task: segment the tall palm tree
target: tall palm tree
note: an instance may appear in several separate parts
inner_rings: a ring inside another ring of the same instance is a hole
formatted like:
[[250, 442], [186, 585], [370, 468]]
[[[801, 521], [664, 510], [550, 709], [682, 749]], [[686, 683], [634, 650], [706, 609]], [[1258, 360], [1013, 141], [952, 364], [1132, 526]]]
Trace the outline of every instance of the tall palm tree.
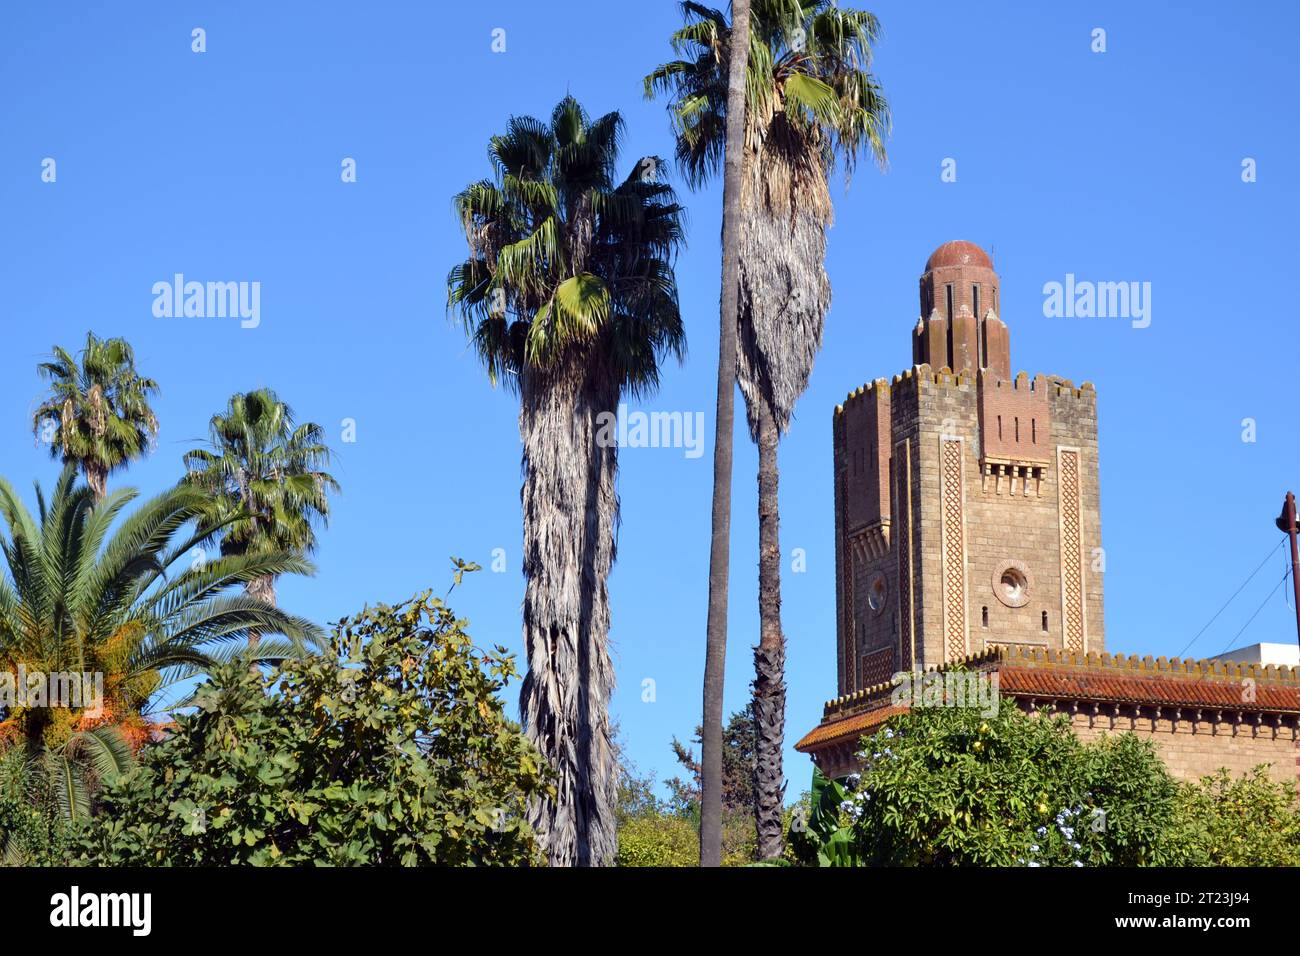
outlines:
[[[789, 425], [797, 398], [806, 389], [830, 303], [830, 286], [824, 267], [826, 236], [833, 214], [828, 179], [838, 158], [849, 172], [864, 151], [883, 163], [891, 114], [869, 66], [880, 24], [871, 13], [839, 7], [833, 0], [752, 0], [748, 25], [747, 104], [740, 196], [739, 263], [738, 381], [746, 401], [749, 430], [759, 449], [759, 583], [760, 641], [755, 650], [754, 702], [758, 726], [759, 852], [767, 858], [781, 855], [782, 834], [785, 641], [780, 618], [780, 567], [777, 444]], [[682, 5], [687, 24], [670, 38], [679, 59], [660, 66], [645, 79], [646, 94], [668, 93], [677, 139], [677, 159], [692, 186], [714, 175], [725, 152], [724, 133], [729, 115], [727, 93], [731, 25], [723, 12], [689, 1]]]
[[615, 812], [618, 777], [607, 708], [614, 680], [607, 644], [610, 615], [606, 581], [615, 558], [617, 449], [608, 424], [624, 394], [647, 395], [658, 386], [660, 361], [669, 354], [682, 358], [685, 343], [672, 264], [682, 240], [682, 212], [670, 187], [657, 179], [658, 157], [643, 157], [621, 184], [614, 180], [623, 121], [617, 112], [592, 120], [572, 97], [564, 98], [548, 122], [517, 116], [488, 145], [495, 176], [472, 184], [455, 197], [455, 207], [469, 245], [469, 257], [449, 271], [448, 307], [460, 316], [493, 385], [503, 380], [519, 394], [523, 445], [524, 637], [529, 667], [521, 692], [521, 713], [527, 732], [557, 773], [556, 795], [534, 805], [532, 821], [553, 865], [608, 865], [616, 856]]
[[96, 504], [89, 486], [75, 484], [76, 468], [68, 463], [48, 500], [37, 486], [37, 511], [33, 515], [5, 479], [0, 479], [0, 554], [0, 670], [104, 675], [102, 708], [15, 707], [0, 715], [0, 750], [20, 746], [27, 761], [53, 779], [64, 813], [72, 819], [88, 813], [89, 777], [119, 772], [130, 757], [118, 727], [142, 713], [161, 688], [243, 650], [240, 643], [251, 629], [284, 635], [259, 647], [258, 661], [270, 662], [309, 650], [322, 636], [317, 626], [250, 597], [228, 592], [264, 574], [310, 573], [312, 566], [299, 556], [269, 552], [192, 562], [190, 554], [210, 533], [197, 526], [206, 513], [206, 495], [194, 488], [173, 488], [124, 513], [138, 495], [133, 489], [118, 489]]
[[33, 430], [38, 437], [48, 441], [51, 455], [79, 465], [98, 503], [105, 498], [107, 476], [146, 452], [159, 427], [149, 399], [158, 392], [158, 383], [137, 373], [133, 348], [122, 338], [99, 339], [89, 331], [79, 362], [67, 350], [55, 345], [52, 360], [38, 365], [39, 374], [50, 382], [49, 394], [41, 401], [33, 416]]
[[[715, 445], [708, 606], [701, 742], [701, 767], [700, 866], [721, 866], [724, 769], [723, 715], [729, 586], [731, 491], [733, 459], [737, 327], [739, 322], [740, 204], [745, 136], [745, 106], [748, 45], [744, 43], [728, 63], [724, 152], [723, 255], [720, 307], [720, 336], [715, 427]], [[738, 35], [747, 35], [750, 9], [749, 0], [735, 0], [732, 12]]]
[[[202, 489], [209, 497], [208, 526], [222, 524], [221, 551], [228, 556], [273, 551], [307, 556], [316, 549], [316, 526], [328, 520], [330, 493], [339, 491], [338, 483], [324, 468], [332, 458], [321, 426], [314, 423], [295, 424], [292, 409], [266, 388], [233, 395], [224, 411], [211, 418], [209, 447], [189, 451], [183, 458], [187, 473], [183, 483]], [[276, 605], [275, 574], [267, 573], [247, 582], [248, 595]], [[255, 644], [259, 633], [254, 629], [249, 640]]]

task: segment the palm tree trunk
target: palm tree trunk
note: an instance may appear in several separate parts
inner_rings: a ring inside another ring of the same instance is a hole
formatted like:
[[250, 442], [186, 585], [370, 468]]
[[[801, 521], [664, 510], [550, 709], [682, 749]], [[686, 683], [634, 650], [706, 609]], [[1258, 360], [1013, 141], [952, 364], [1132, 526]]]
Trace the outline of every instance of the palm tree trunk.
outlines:
[[759, 451], [758, 498], [759, 520], [759, 587], [760, 643], [754, 650], [755, 678], [753, 689], [756, 739], [756, 818], [760, 859], [780, 858], [783, 848], [782, 822], [784, 793], [783, 758], [785, 700], [786, 694], [784, 680], [785, 642], [781, 622], [780, 560], [778, 486], [779, 482], [778, 451], [779, 435], [771, 409], [766, 402], [759, 402]]
[[608, 649], [610, 614], [606, 582], [615, 558], [615, 535], [619, 506], [615, 487], [617, 447], [598, 443], [598, 413], [617, 409], [618, 389], [601, 369], [591, 369], [575, 354], [550, 371], [527, 370], [520, 377], [524, 480], [522, 495], [524, 542], [523, 569], [526, 580], [523, 614], [524, 638], [529, 668], [521, 689], [521, 717], [527, 733], [555, 771], [556, 796], [539, 800], [530, 807], [530, 820], [552, 866], [598, 866], [614, 864], [616, 856], [617, 763], [610, 737], [608, 705], [615, 681]]
[[731, 44], [729, 63], [723, 209], [723, 250], [711, 540], [702, 723], [700, 866], [721, 866], [723, 710], [729, 581], [729, 558], [736, 352], [739, 299], [739, 220], [744, 139], [750, 0], [733, 0], [732, 36], [746, 41]]
[[[263, 575], [248, 582], [245, 586], [245, 592], [247, 596], [259, 600], [276, 607], [277, 601], [275, 586], [275, 577], [270, 575]], [[260, 631], [250, 629], [248, 647], [255, 648], [260, 641]]]
[[87, 460], [83, 462], [83, 470], [89, 487], [92, 493], [94, 504], [99, 505], [106, 496], [106, 483], [108, 470], [102, 463]]

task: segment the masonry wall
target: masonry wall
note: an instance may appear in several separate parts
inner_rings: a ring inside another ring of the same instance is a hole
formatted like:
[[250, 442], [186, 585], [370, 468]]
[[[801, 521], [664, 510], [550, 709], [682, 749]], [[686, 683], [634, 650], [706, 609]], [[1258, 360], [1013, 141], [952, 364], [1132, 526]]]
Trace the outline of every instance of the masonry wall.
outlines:
[[879, 380], [852, 393], [836, 411], [834, 422], [834, 467], [836, 478], [836, 529], [838, 620], [838, 683], [841, 694], [869, 683], [887, 679], [895, 671], [897, 637], [896, 560], [890, 549], [891, 479], [890, 385], [884, 380]]
[[[913, 461], [911, 515], [919, 661], [927, 667], [983, 650], [988, 643], [1034, 645], [1060, 649], [1072, 640], [1078, 650], [1101, 651], [1104, 647], [1104, 629], [1095, 392], [1038, 378], [1035, 387], [1046, 390], [1050, 408], [1050, 432], [1037, 443], [1046, 447], [1049, 461], [990, 473], [982, 448], [978, 382], [971, 376], [931, 371], [923, 365], [893, 386], [892, 427], [896, 450], [900, 441], [911, 440]], [[1009, 565], [1025, 578], [1024, 601], [1008, 602], [999, 598], [999, 581]], [[1063, 499], [1060, 450], [1074, 456], [1070, 494]], [[1062, 554], [1073, 554], [1073, 577], [1067, 575]], [[901, 519], [895, 522], [895, 542], [902, 548]], [[895, 502], [896, 512], [910, 503]], [[1022, 376], [1020, 388], [1032, 387]], [[1086, 635], [1086, 649], [1076, 645]]]
[[[1071, 728], [1083, 742], [1092, 742], [1104, 736], [1128, 732], [1153, 742], [1161, 759], [1175, 778], [1193, 782], [1224, 767], [1236, 778], [1251, 772], [1257, 765], [1268, 765], [1268, 775], [1280, 782], [1297, 783], [1300, 779], [1300, 751], [1294, 726], [1275, 725], [1267, 715], [1257, 724], [1248, 719], [1188, 719], [1172, 720], [1167, 717], [1155, 717], [1150, 707], [1135, 713], [1131, 708], [1117, 717], [1108, 714], [1093, 716], [1081, 712], [1071, 715]], [[829, 776], [841, 776], [860, 769], [854, 756], [858, 748], [855, 742], [846, 741], [817, 752], [817, 763]]]
[[1225, 766], [1236, 778], [1262, 764], [1269, 764], [1269, 774], [1278, 781], [1295, 783], [1297, 779], [1297, 745], [1294, 728], [1229, 720], [1215, 721], [1211, 719], [1173, 721], [1166, 717], [1155, 718], [1149, 710], [1140, 716], [1128, 714], [1115, 718], [1107, 716], [1093, 717], [1080, 713], [1071, 716], [1072, 730], [1087, 743], [1104, 735], [1130, 731], [1155, 743], [1161, 758], [1174, 776], [1184, 780], [1196, 780]]
[[[1094, 389], [1048, 378], [985, 381], [920, 365], [889, 382], [878, 380], [849, 395], [834, 417], [838, 694], [872, 685], [897, 670], [938, 665], [998, 644], [1084, 651], [1104, 651], [1103, 554], [1101, 543], [1096, 400]], [[1008, 573], [1024, 583], [1014, 600], [1000, 584]], [[998, 415], [1002, 417], [1003, 438], [995, 441]]]

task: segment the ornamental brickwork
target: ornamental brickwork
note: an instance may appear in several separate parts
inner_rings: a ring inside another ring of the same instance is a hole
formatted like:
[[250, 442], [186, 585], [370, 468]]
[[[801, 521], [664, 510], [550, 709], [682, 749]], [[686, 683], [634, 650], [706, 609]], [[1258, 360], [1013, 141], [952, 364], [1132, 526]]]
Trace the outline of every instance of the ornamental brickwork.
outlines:
[[920, 282], [922, 315], [913, 334], [914, 365], [889, 381], [879, 378], [852, 392], [834, 412], [838, 621], [838, 691], [849, 694], [862, 687], [864, 657], [889, 647], [899, 668], [936, 666], [995, 645], [1081, 651], [1104, 650], [1101, 534], [1095, 390], [1054, 376], [1010, 373], [1010, 335], [999, 317], [1000, 281], [983, 251], [969, 243], [952, 243], [935, 251]]
[[921, 316], [912, 333], [913, 365], [891, 380], [877, 379], [852, 392], [833, 414], [838, 619], [838, 696], [825, 705], [822, 722], [796, 745], [832, 777], [852, 771], [859, 740], [905, 709], [889, 699], [896, 671], [960, 668], [998, 672], [1001, 692], [1025, 710], [1065, 712], [1081, 739], [1127, 731], [1151, 738], [1174, 775], [1191, 779], [1224, 767], [1239, 775], [1264, 762], [1280, 781], [1300, 777], [1300, 668], [1112, 656], [1104, 652], [1103, 582], [1105, 559], [1101, 541], [1096, 394], [1092, 386], [1047, 375], [1011, 374], [1009, 331], [998, 317], [1001, 284], [988, 256], [971, 242], [952, 242], [935, 250], [921, 278]]

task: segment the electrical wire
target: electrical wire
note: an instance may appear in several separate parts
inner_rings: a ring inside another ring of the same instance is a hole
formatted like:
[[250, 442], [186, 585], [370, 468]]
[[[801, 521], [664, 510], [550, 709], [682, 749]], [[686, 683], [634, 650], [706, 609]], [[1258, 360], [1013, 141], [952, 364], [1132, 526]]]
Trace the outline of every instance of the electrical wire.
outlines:
[[[1276, 551], [1282, 546], [1286, 539], [1284, 538], [1271, 548], [1257, 567], [1215, 613], [1188, 643], [1178, 657], [1185, 658], [1187, 652], [1232, 602], [1246, 587], [1273, 556]], [[1252, 615], [1251, 620], [1256, 616]], [[1276, 591], [1276, 587], [1272, 590]], [[1258, 614], [1258, 610], [1254, 613]]]

